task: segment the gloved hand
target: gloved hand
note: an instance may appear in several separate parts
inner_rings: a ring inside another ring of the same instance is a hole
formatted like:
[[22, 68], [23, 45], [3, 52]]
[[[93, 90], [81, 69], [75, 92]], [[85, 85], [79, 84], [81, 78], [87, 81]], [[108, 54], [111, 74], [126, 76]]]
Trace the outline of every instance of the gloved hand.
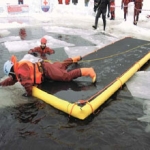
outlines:
[[30, 54], [34, 56], [37, 57], [38, 55], [38, 54], [34, 52]]
[[23, 94], [22, 95], [22, 96], [27, 98], [28, 97], [32, 97], [26, 93], [25, 93]]

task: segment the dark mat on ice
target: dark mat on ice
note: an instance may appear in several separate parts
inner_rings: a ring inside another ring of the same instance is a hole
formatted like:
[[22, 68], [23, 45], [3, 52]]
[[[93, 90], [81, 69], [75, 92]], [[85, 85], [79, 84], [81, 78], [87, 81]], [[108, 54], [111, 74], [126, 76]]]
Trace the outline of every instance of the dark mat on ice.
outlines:
[[82, 59], [82, 61], [77, 64], [72, 65], [69, 69], [85, 67], [93, 67], [95, 70], [97, 74], [97, 80], [96, 84], [92, 84], [90, 78], [82, 77], [78, 78], [71, 82], [45, 82], [41, 85], [41, 89], [62, 99], [66, 100], [70, 102], [75, 102], [82, 99], [83, 100], [89, 99], [94, 95], [99, 92], [113, 81], [119, 77], [131, 67], [148, 53], [150, 49], [150, 42], [148, 41], [140, 40], [128, 37], [127, 37], [105, 47], [104, 47], [93, 53], [89, 54]]

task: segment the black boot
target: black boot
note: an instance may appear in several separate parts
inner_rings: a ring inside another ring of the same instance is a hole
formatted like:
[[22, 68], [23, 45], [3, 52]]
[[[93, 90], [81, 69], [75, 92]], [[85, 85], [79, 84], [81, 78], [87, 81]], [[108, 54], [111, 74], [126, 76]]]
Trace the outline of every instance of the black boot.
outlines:
[[92, 27], [96, 30], [97, 28], [94, 24]]
[[92, 26], [96, 31], [97, 27], [99, 17], [96, 17], [95, 20], [95, 25]]

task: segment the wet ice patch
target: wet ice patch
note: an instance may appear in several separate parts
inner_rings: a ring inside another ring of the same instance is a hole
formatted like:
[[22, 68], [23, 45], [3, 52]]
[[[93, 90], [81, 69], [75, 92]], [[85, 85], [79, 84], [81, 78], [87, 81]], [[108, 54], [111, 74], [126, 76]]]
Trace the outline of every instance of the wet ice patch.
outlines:
[[55, 26], [50, 27], [52, 26], [48, 27], [50, 26], [44, 26], [43, 29], [47, 32], [57, 33], [61, 34], [74, 35], [88, 35], [93, 34], [93, 31], [91, 30], [86, 30], [74, 28], [61, 27]]
[[142, 71], [135, 73], [135, 75], [127, 82], [126, 83], [126, 84], [132, 95], [132, 96], [145, 99], [150, 99], [150, 81], [149, 79], [150, 75], [150, 71]]
[[1, 38], [10, 34], [11, 33], [7, 30], [0, 30], [0, 36]]
[[[22, 95], [25, 91], [23, 87], [22, 87], [20, 83], [16, 83], [15, 85], [4, 87], [0, 87], [0, 108], [8, 107], [12, 107], [17, 105], [27, 103], [28, 101], [28, 99], [23, 97], [22, 96]], [[0, 79], [3, 80], [7, 77], [2, 78], [4, 79]]]
[[[134, 97], [137, 97], [142, 99], [143, 109], [144, 114], [143, 116], [138, 118], [139, 121], [144, 122], [150, 123], [150, 81], [149, 79], [150, 75], [150, 71], [142, 71], [135, 73], [135, 74], [126, 84], [129, 90]], [[149, 123], [145, 129], [146, 132], [150, 132], [150, 126]]]
[[64, 49], [68, 56], [68, 57], [72, 57], [77, 56], [79, 55], [83, 57], [84, 56], [88, 54], [96, 51], [98, 49], [94, 46], [83, 46], [79, 47], [65, 47]]
[[149, 125], [150, 121], [150, 100], [145, 100], [143, 104], [143, 109], [144, 115], [143, 116], [138, 118], [139, 121], [143, 122], [147, 122], [148, 124], [146, 128], [145, 129], [146, 132], [150, 132], [150, 123]]

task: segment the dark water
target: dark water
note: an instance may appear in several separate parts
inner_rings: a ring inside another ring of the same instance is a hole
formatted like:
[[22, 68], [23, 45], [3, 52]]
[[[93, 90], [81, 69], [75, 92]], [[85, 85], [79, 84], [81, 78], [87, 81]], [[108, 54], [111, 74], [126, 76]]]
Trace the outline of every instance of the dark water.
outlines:
[[[14, 107], [10, 107], [0, 108], [0, 150], [43, 150], [41, 149], [47, 150], [51, 149], [72, 150], [72, 149], [77, 150], [149, 150], [150, 148], [150, 133], [145, 132], [145, 128], [148, 124], [138, 121], [137, 118], [143, 116], [143, 108], [142, 103], [131, 95], [126, 86], [123, 86], [118, 92], [113, 95], [110, 99], [93, 114], [92, 113], [89, 117], [82, 121], [71, 117], [67, 114], [63, 113], [40, 100], [33, 98], [28, 98], [29, 102], [25, 104], [17, 105]], [[41, 29], [35, 29], [27, 28], [26, 31], [27, 33], [26, 40], [29, 39], [39, 38], [47, 33]], [[8, 51], [1, 42], [0, 47], [0, 77], [3, 77], [2, 68], [4, 61], [11, 55]], [[91, 85], [80, 82], [73, 82], [70, 84], [64, 83], [66, 87], [72, 87], [72, 90], [80, 90], [81, 87], [89, 87], [89, 89], [96, 88]], [[78, 39], [74, 36], [61, 35], [63, 37], [67, 36], [71, 42], [75, 42], [78, 46], [81, 45], [91, 46], [93, 44], [81, 39], [76, 42], [72, 39]], [[57, 52], [57, 48], [54, 58], [55, 59], [59, 56], [60, 60], [67, 57], [62, 47], [61, 54]], [[17, 36], [19, 29], [11, 29], [11, 34]], [[20, 58], [26, 53], [24, 52], [15, 53], [16, 56]], [[59, 85], [55, 84], [54, 91], [59, 90]], [[46, 82], [42, 87], [48, 89]], [[59, 38], [60, 36], [56, 34], [50, 34]], [[5, 99], [0, 99], [2, 102]]]

